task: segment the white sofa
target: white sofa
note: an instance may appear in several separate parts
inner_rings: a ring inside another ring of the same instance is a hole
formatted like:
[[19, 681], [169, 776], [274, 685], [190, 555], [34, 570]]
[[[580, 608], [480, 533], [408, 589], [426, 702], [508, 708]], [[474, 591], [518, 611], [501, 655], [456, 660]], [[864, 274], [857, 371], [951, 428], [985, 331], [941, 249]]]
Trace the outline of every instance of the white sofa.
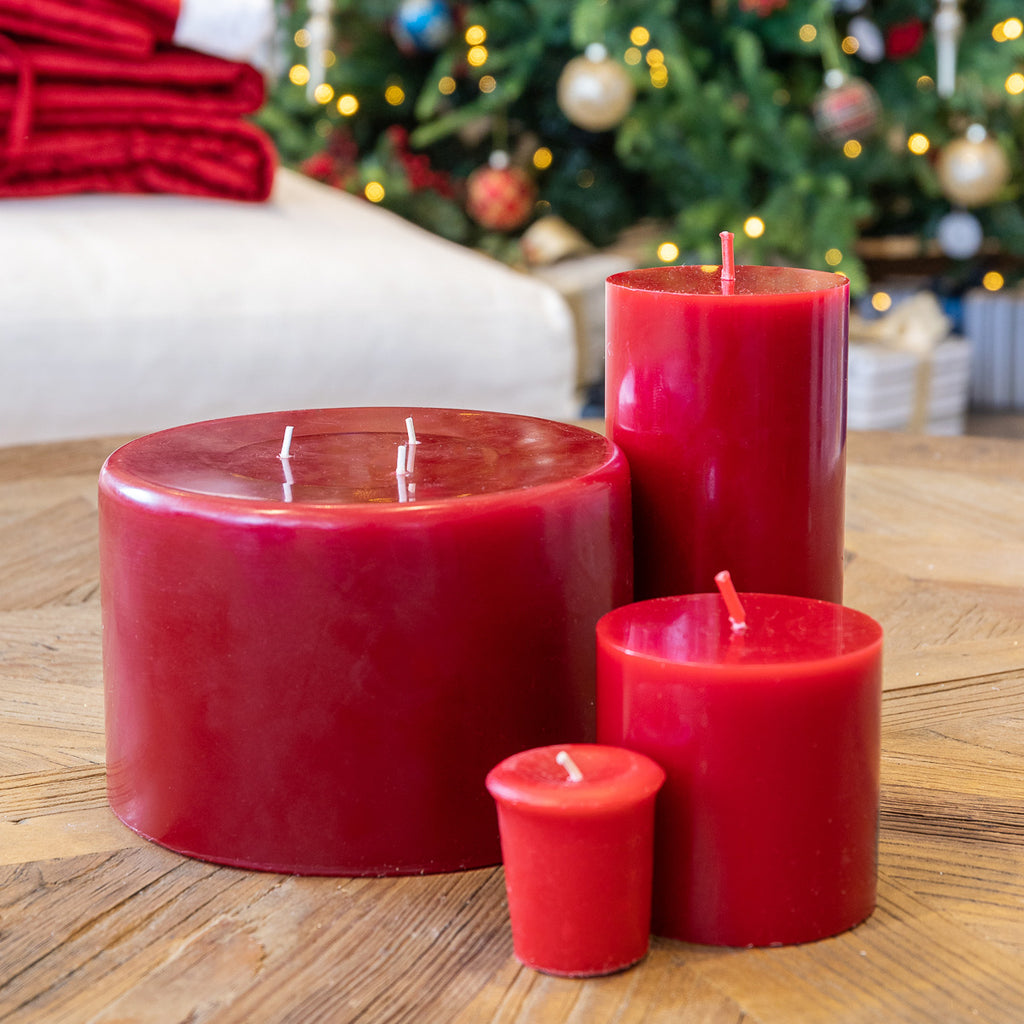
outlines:
[[270, 202], [257, 205], [165, 195], [84, 195], [0, 202], [0, 444], [141, 433], [206, 418], [277, 409], [357, 405], [420, 405], [486, 409], [560, 418], [577, 415], [577, 349], [570, 306], [553, 287], [457, 245], [446, 242], [360, 199], [281, 169]]

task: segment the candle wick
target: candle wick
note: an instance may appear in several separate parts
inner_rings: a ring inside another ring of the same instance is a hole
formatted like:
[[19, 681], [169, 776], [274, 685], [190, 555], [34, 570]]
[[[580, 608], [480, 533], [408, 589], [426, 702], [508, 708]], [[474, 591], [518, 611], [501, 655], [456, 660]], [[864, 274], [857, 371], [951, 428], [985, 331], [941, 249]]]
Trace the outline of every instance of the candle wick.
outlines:
[[732, 630], [737, 633], [746, 630], [747, 626], [745, 612], [732, 582], [730, 573], [724, 569], [715, 576], [715, 580], [725, 604], [729, 617]]
[[720, 236], [722, 247], [722, 263], [721, 278], [723, 294], [731, 294], [733, 285], [735, 281], [735, 273], [733, 247], [733, 233], [726, 231], [721, 231]]
[[408, 436], [408, 442], [406, 456], [406, 471], [410, 474], [413, 472], [415, 464], [416, 446], [420, 443], [416, 437], [414, 425], [412, 417], [408, 417], [405, 422]]
[[578, 783], [584, 779], [583, 774], [571, 756], [567, 751], [563, 750], [557, 754], [555, 759], [558, 764], [563, 767], [568, 775], [571, 782]]
[[282, 460], [283, 471], [285, 478], [283, 484], [283, 500], [286, 502], [292, 502], [292, 486], [294, 482], [294, 478], [290, 464], [290, 456], [279, 456]]
[[398, 489], [398, 499], [400, 503], [405, 503], [409, 500], [407, 480], [408, 473], [406, 467], [406, 445], [399, 445], [395, 472]]
[[285, 460], [291, 458], [290, 449], [294, 427], [295, 426], [289, 425], [285, 429], [281, 451], [278, 456], [280, 459]]

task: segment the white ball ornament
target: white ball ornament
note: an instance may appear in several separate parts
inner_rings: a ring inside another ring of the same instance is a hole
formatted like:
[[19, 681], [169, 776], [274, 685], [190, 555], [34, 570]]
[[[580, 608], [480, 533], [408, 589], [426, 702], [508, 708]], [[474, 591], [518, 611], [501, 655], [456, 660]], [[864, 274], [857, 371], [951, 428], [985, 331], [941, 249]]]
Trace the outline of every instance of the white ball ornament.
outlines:
[[570, 59], [558, 79], [556, 95], [559, 107], [572, 123], [588, 131], [597, 132], [609, 130], [619, 124], [631, 110], [635, 97], [635, 87], [628, 73], [622, 65], [610, 58], [605, 48], [599, 44], [591, 44], [583, 55]]
[[983, 229], [977, 218], [971, 214], [964, 211], [953, 211], [942, 217], [937, 226], [937, 240], [943, 253], [953, 259], [969, 259], [978, 253], [983, 241]]

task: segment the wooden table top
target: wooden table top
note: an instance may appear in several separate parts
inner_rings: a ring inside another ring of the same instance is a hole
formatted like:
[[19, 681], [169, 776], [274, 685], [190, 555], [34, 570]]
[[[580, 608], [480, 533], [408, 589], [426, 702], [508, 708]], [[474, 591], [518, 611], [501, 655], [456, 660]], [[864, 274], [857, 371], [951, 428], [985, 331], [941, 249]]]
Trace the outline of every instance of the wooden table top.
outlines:
[[340, 1022], [440, 1024], [575, 1022], [582, 1024], [881, 1022], [1024, 1022], [1024, 442], [862, 433], [849, 438], [847, 603], [876, 617], [886, 630], [879, 908], [865, 924], [836, 938], [794, 947], [751, 950], [707, 948], [655, 938], [647, 960], [620, 975], [583, 981], [557, 979], [522, 968], [513, 958], [501, 868], [399, 879], [300, 878], [225, 868], [188, 859], [141, 840], [115, 819], [105, 799], [96, 504], [96, 476], [113, 440], [0, 449], [0, 1018], [6, 1022]]

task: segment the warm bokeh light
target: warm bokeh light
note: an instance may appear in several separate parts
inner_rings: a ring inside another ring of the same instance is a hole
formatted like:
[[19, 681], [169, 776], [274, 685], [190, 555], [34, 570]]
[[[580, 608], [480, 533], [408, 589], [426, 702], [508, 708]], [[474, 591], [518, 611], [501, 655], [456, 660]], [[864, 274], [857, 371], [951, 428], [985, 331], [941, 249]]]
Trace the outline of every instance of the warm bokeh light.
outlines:
[[1008, 93], [1012, 95], [1019, 95], [1024, 92], [1024, 74], [1016, 72], [1008, 77], [1005, 83], [1005, 88]]
[[311, 40], [311, 34], [308, 29], [302, 28], [295, 32], [294, 37], [294, 42], [297, 47], [302, 48], [309, 47]]
[[860, 49], [860, 44], [856, 37], [852, 36], [846, 36], [841, 43], [841, 47], [844, 52], [851, 55], [856, 53]]
[[486, 94], [492, 93], [496, 87], [496, 79], [490, 75], [484, 75], [479, 82], [479, 87], [480, 91]]
[[668, 82], [668, 72], [667, 68], [663, 63], [650, 68], [650, 76], [651, 84], [656, 88], [663, 88], [667, 86]]
[[652, 48], [647, 53], [645, 59], [649, 66], [653, 67], [664, 64], [664, 53], [660, 49]]
[[445, 96], [451, 95], [455, 92], [457, 85], [455, 79], [450, 76], [443, 76], [438, 83], [438, 90]]
[[315, 101], [321, 104], [329, 104], [334, 97], [334, 89], [329, 83], [321, 83], [315, 89], [313, 95]]
[[405, 101], [405, 93], [401, 86], [397, 84], [391, 84], [385, 91], [385, 99], [388, 104], [392, 106], [399, 106]]
[[1001, 43], [1019, 38], [1024, 30], [1024, 23], [1018, 18], [1011, 18], [996, 24], [993, 28], [991, 33], [994, 40]]
[[470, 48], [467, 54], [467, 62], [474, 67], [480, 67], [485, 64], [489, 56], [486, 47], [478, 45]]
[[650, 39], [650, 33], [644, 26], [636, 26], [631, 31], [629, 36], [631, 43], [638, 47], [646, 45]]
[[983, 276], [982, 283], [983, 287], [989, 291], [998, 291], [1004, 286], [1005, 280], [1002, 274], [997, 271], [989, 271]]
[[843, 256], [842, 251], [837, 248], [831, 248], [825, 252], [825, 261], [830, 267], [834, 267], [838, 265], [842, 262]]
[[845, 142], [843, 146], [843, 152], [846, 157], [853, 159], [861, 155], [863, 146], [857, 139], [852, 139]]
[[746, 235], [751, 238], [759, 238], [764, 234], [765, 228], [765, 222], [759, 217], [755, 216], [751, 216], [744, 221], [743, 230]]
[[297, 64], [291, 67], [288, 75], [289, 81], [293, 84], [300, 86], [304, 86], [309, 82], [310, 76], [309, 70], [305, 65]]
[[814, 25], [807, 23], [800, 27], [798, 34], [801, 41], [806, 42], [811, 42], [815, 40], [817, 36], [817, 30]]
[[660, 244], [657, 249], [657, 255], [659, 260], [666, 263], [674, 262], [679, 256], [680, 251], [677, 245], [667, 241]]
[[541, 170], [549, 168], [553, 161], [553, 155], [551, 150], [547, 147], [539, 147], [534, 153], [532, 159], [533, 164], [536, 168]]
[[624, 54], [624, 60], [626, 64], [633, 66], [637, 65], [642, 61], [643, 57], [642, 51], [636, 47], [629, 47]]
[[381, 202], [385, 196], [385, 190], [381, 183], [376, 181], [371, 181], [364, 187], [364, 195], [370, 201], [376, 203]]
[[935, 88], [935, 81], [930, 75], [920, 75], [916, 81], [916, 87], [921, 91], [929, 91]]
[[927, 136], [921, 133], [914, 133], [907, 139], [907, 146], [910, 151], [917, 155], [923, 155], [930, 149], [930, 141]]
[[892, 300], [890, 295], [883, 291], [878, 291], [873, 294], [871, 298], [871, 306], [878, 312], [885, 312], [892, 306]]
[[465, 32], [464, 38], [466, 43], [471, 46], [476, 46], [482, 44], [485, 40], [487, 36], [486, 29], [481, 25], [477, 24], [468, 27]]
[[337, 109], [340, 114], [344, 116], [351, 116], [356, 113], [359, 108], [359, 103], [356, 97], [351, 94], [345, 94], [340, 96], [337, 102]]

